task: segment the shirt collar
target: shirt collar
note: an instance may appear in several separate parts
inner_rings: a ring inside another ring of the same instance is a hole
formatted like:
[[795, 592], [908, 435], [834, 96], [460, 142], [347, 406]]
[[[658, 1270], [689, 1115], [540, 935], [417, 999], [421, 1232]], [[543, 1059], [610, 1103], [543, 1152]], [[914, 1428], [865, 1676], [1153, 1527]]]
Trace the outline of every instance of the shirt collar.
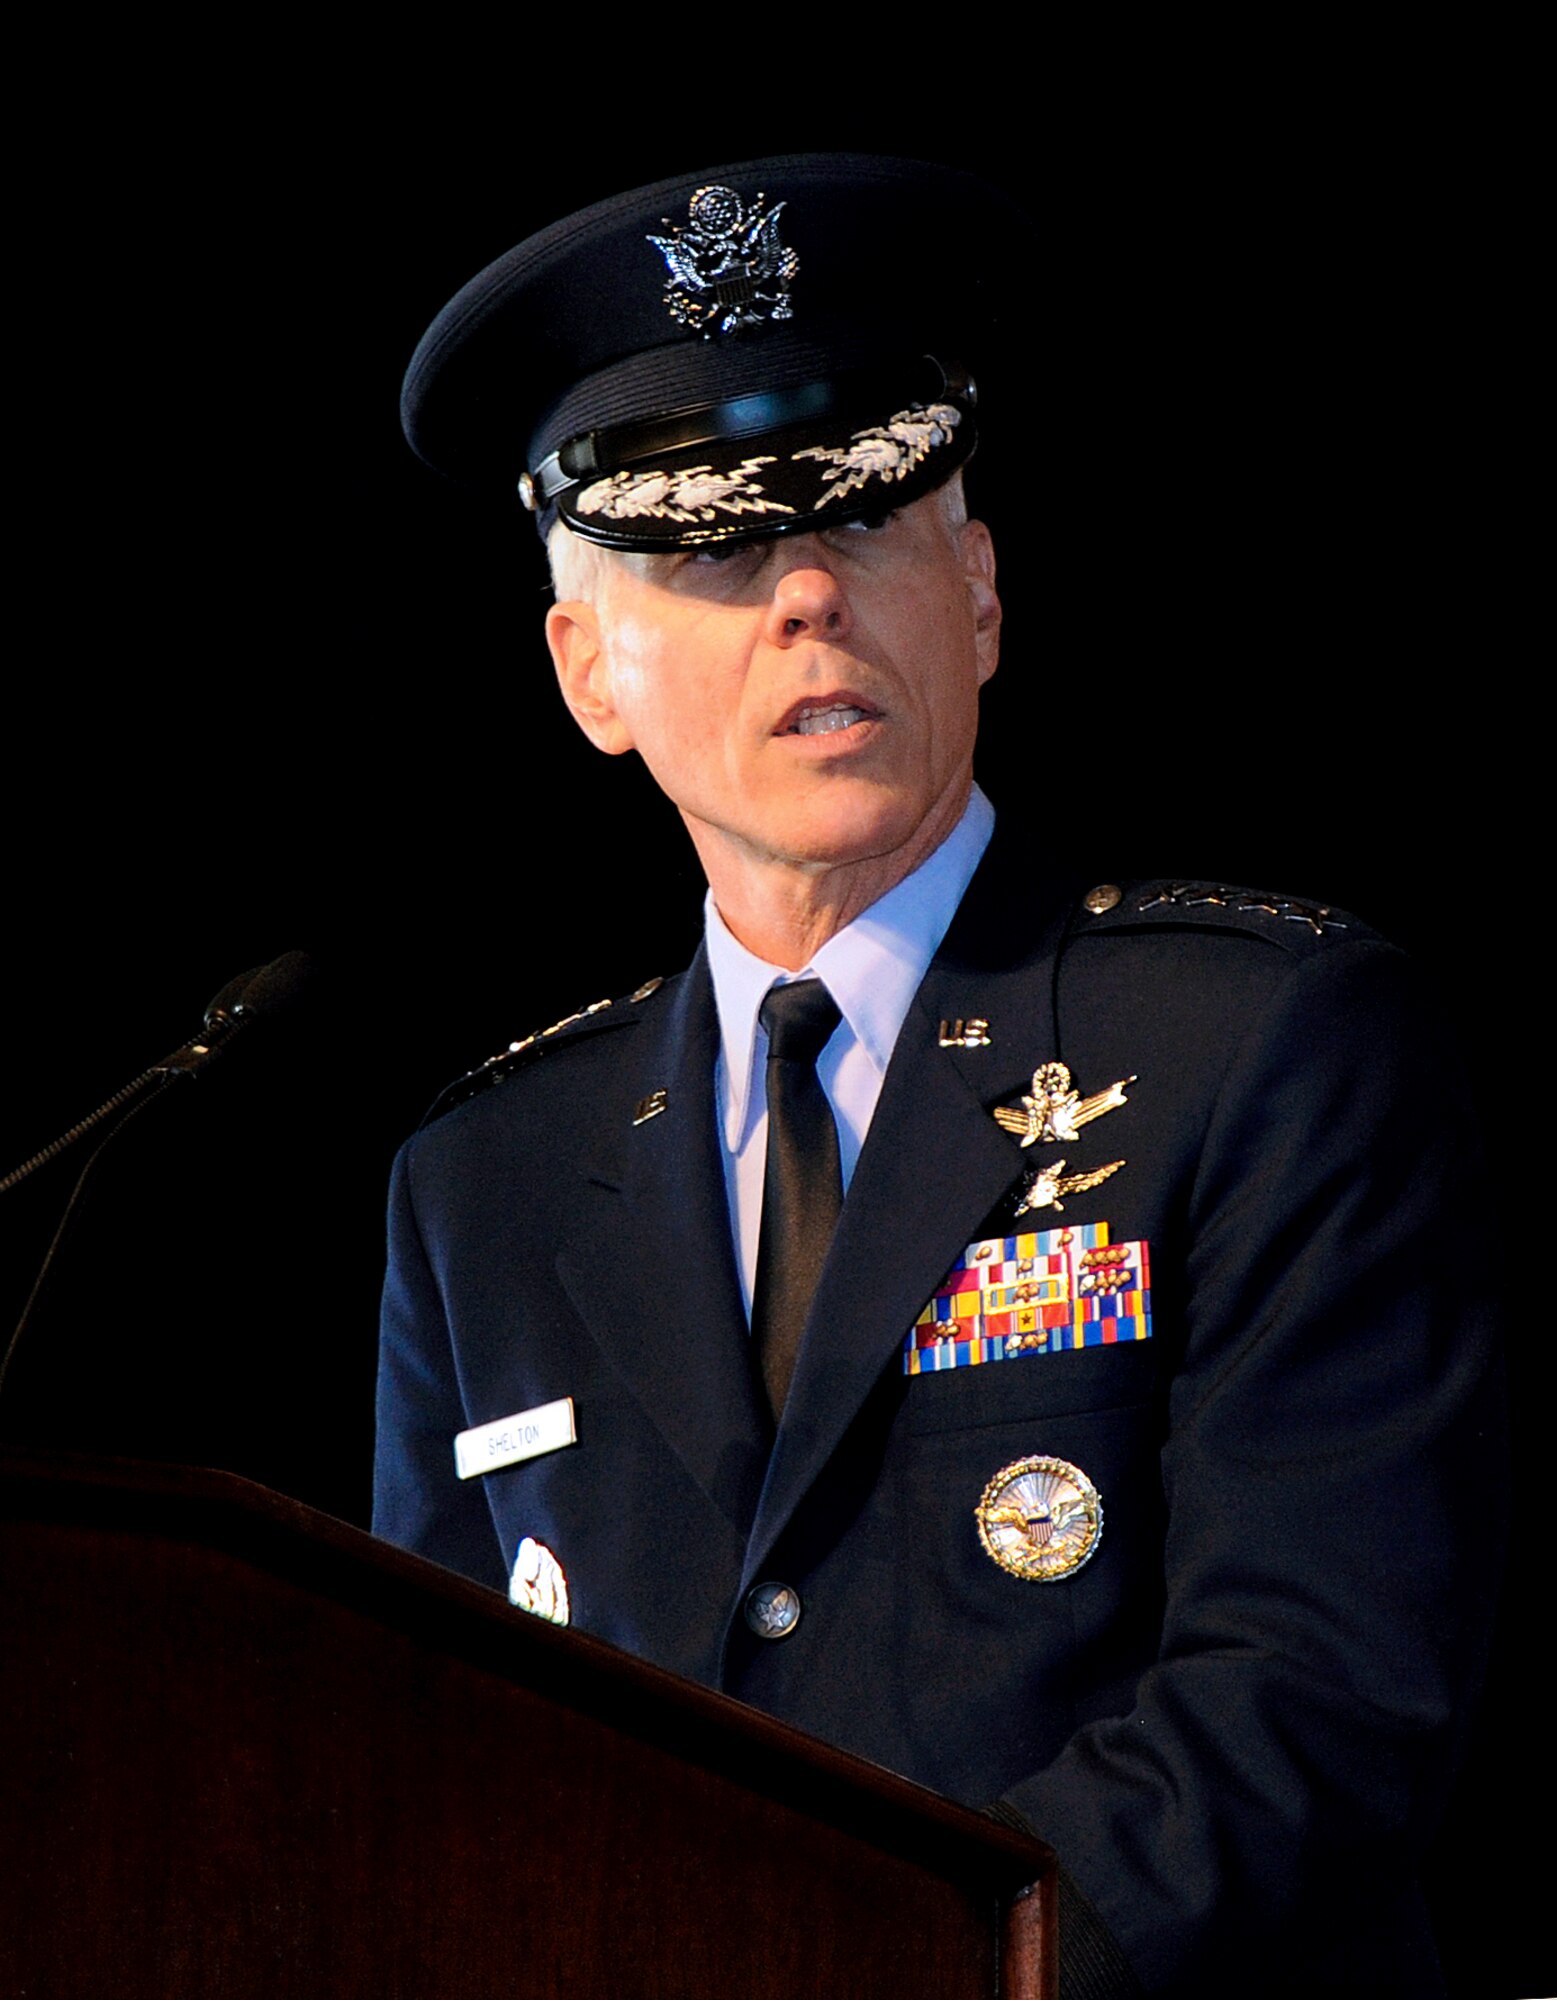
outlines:
[[957, 827], [923, 864], [822, 946], [805, 969], [793, 974], [766, 963], [741, 945], [725, 925], [709, 892], [705, 902], [705, 938], [721, 1028], [722, 1069], [720, 1111], [728, 1147], [737, 1151], [746, 1127], [754, 1063], [758, 1009], [771, 984], [813, 976], [824, 979], [846, 1023], [880, 1077], [884, 1075], [908, 1009], [990, 840], [994, 824], [994, 808], [976, 785]]

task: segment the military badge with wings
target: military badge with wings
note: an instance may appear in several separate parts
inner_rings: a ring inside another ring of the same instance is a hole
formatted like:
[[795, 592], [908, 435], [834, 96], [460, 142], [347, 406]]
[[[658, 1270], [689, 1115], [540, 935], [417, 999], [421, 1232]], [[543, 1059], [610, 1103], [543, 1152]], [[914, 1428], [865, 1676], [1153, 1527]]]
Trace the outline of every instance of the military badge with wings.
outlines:
[[1062, 1213], [1065, 1205], [1062, 1196], [1085, 1192], [1101, 1184], [1127, 1163], [1123, 1160], [1117, 1160], [1092, 1171], [1066, 1175], [1062, 1171], [1066, 1164], [1063, 1158], [1044, 1168], [1034, 1169], [1015, 1210], [1016, 1217], [1051, 1206]]
[[1016, 1136], [1024, 1148], [1038, 1142], [1066, 1143], [1075, 1140], [1081, 1127], [1127, 1102], [1125, 1087], [1138, 1079], [1133, 1075], [1120, 1079], [1101, 1092], [1084, 1098], [1072, 1086], [1071, 1072], [1063, 1062], [1045, 1062], [1033, 1071], [1031, 1093], [1021, 1096], [1021, 1110], [999, 1105], [992, 1114], [1002, 1128]]
[[[1102, 1091], [1084, 1098], [1073, 1086], [1069, 1066], [1057, 1060], [1040, 1064], [1032, 1074], [1031, 1089], [1020, 1097], [1020, 1109], [999, 1105], [992, 1110], [996, 1122], [1025, 1148], [1037, 1143], [1068, 1143], [1076, 1140], [1081, 1127], [1127, 1103], [1125, 1087], [1138, 1081], [1134, 1074], [1118, 1080]], [[1126, 1163], [1119, 1159], [1091, 1171], [1064, 1174], [1066, 1162], [1063, 1158], [1031, 1171], [1015, 1212], [1017, 1217], [1050, 1206], [1063, 1213], [1065, 1196], [1089, 1191], [1113, 1175]]]

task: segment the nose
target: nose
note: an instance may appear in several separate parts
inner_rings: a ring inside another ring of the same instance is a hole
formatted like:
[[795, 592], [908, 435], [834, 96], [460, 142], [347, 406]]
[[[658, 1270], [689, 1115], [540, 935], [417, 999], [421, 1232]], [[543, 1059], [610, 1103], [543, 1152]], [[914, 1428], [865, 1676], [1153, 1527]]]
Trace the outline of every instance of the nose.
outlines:
[[780, 571], [772, 591], [767, 621], [769, 642], [788, 647], [809, 639], [841, 640], [850, 628], [851, 616], [847, 597], [814, 538], [803, 536], [786, 548], [782, 540], [778, 544]]

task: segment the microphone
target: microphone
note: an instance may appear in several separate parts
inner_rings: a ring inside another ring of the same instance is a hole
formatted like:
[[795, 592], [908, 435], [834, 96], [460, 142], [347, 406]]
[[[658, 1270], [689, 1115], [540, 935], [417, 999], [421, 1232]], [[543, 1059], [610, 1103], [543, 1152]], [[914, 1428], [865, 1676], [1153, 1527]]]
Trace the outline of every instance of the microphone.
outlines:
[[240, 975], [223, 986], [207, 1007], [201, 1032], [137, 1077], [86, 1118], [0, 1181], [0, 1194], [13, 1187], [121, 1109], [125, 1114], [102, 1136], [89, 1155], [63, 1212], [18, 1323], [0, 1350], [0, 1399], [16, 1354], [93, 1168], [109, 1144], [164, 1090], [180, 1076], [198, 1074], [252, 1023], [290, 1008], [307, 983], [313, 967], [305, 953], [295, 951]]
[[229, 1045], [237, 1033], [258, 1019], [277, 1014], [292, 1006], [312, 977], [312, 963], [307, 954], [294, 950], [267, 964], [238, 975], [221, 988], [205, 1009], [202, 1032], [191, 1038], [147, 1072], [147, 1076], [199, 1073]]
[[158, 1091], [179, 1076], [198, 1074], [229, 1046], [235, 1036], [256, 1021], [283, 1012], [295, 1002], [312, 976], [312, 963], [304, 952], [294, 950], [267, 964], [247, 970], [224, 985], [205, 1009], [202, 1030], [127, 1084], [102, 1105], [0, 1181], [0, 1194], [9, 1191], [153, 1085]]

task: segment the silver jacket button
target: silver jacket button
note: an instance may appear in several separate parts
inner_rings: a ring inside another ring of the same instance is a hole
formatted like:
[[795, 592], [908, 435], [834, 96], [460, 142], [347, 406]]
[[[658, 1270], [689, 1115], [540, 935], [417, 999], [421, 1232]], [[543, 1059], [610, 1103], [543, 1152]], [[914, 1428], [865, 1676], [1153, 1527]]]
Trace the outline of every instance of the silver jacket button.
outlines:
[[744, 1615], [749, 1628], [758, 1637], [767, 1640], [778, 1640], [789, 1637], [799, 1623], [802, 1607], [798, 1592], [786, 1584], [769, 1581], [754, 1586], [745, 1598]]

